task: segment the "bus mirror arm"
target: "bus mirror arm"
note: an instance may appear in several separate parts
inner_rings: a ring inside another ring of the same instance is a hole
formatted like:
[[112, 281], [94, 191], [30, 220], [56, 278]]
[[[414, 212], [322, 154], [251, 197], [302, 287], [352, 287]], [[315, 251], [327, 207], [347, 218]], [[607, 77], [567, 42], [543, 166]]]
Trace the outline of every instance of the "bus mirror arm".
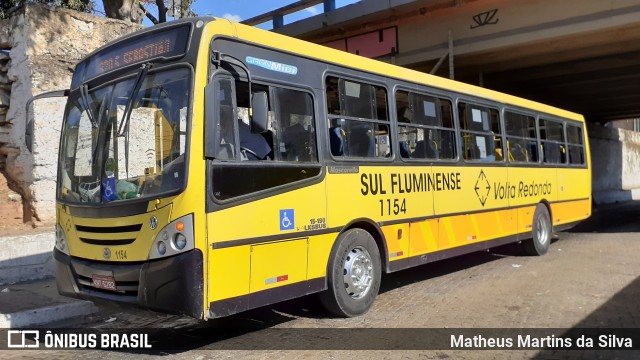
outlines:
[[58, 90], [45, 92], [32, 97], [27, 101], [25, 106], [27, 119], [26, 123], [25, 132], [25, 144], [28, 150], [32, 153], [33, 143], [33, 139], [34, 123], [33, 116], [29, 117], [29, 111], [33, 102], [37, 100], [48, 98], [61, 97], [66, 97], [70, 94], [70, 89], [65, 89], [63, 90]]
[[[262, 95], [253, 94], [252, 89], [252, 84], [251, 73], [247, 65], [239, 59], [233, 56], [213, 50], [211, 61], [219, 67], [221, 62], [226, 62], [230, 64], [235, 65], [242, 69], [247, 74], [248, 88], [251, 101], [249, 112], [250, 118], [250, 127], [252, 133], [262, 133], [268, 130], [267, 125], [267, 120], [268, 106], [266, 93], [262, 92]], [[258, 95], [257, 98], [254, 97]]]
[[241, 68], [246, 73], [248, 82], [248, 86], [249, 94], [251, 94], [251, 83], [252, 85], [251, 74], [249, 68], [241, 60], [234, 57], [230, 55], [216, 51], [212, 51], [212, 63], [217, 64], [219, 68], [221, 62], [226, 62], [230, 64], [235, 65]]

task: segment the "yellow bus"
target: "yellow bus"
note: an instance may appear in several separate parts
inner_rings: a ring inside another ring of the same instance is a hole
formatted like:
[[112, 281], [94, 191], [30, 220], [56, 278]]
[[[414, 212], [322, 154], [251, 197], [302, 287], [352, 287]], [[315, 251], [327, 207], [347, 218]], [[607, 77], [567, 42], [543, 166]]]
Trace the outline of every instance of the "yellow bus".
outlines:
[[346, 317], [363, 314], [374, 304], [383, 274], [513, 242], [522, 242], [525, 252], [540, 256], [548, 250], [552, 233], [591, 216], [591, 183], [589, 150], [584, 119], [580, 115], [516, 97], [391, 65], [220, 19], [194, 18], [144, 29], [110, 43], [85, 57], [75, 68], [62, 127], [59, 155], [55, 257], [59, 293], [74, 297], [127, 303], [158, 311], [183, 314], [202, 319], [215, 318], [317, 292], [329, 312]]

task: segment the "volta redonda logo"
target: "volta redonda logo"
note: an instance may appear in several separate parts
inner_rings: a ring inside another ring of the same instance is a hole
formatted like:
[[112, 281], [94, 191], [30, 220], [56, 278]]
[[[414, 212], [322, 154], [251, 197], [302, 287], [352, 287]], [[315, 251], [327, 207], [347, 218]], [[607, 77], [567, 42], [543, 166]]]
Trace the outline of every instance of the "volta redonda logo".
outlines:
[[477, 179], [474, 189], [479, 200], [483, 206], [484, 206], [488, 198], [492, 196], [494, 200], [499, 200], [531, 197], [536, 196], [544, 196], [552, 194], [552, 185], [547, 179], [542, 182], [528, 181], [530, 182], [521, 181], [514, 183], [508, 181], [504, 183], [502, 182], [490, 181], [482, 170], [481, 170]]

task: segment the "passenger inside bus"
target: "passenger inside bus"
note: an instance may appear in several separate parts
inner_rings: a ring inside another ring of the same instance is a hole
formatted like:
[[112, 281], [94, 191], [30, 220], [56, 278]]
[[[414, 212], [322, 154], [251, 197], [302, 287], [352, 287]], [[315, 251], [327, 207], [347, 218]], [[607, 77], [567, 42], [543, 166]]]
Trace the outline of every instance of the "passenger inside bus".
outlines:
[[304, 161], [310, 161], [311, 157], [309, 151], [309, 132], [299, 123], [297, 123], [288, 127], [283, 131], [282, 138], [285, 148], [285, 152], [284, 154], [285, 160]]
[[272, 150], [265, 138], [262, 134], [256, 133], [252, 133], [249, 125], [245, 123], [242, 119], [238, 119], [240, 143], [240, 147], [243, 158], [243, 160], [266, 160], [271, 152]]
[[415, 150], [412, 153], [412, 158], [423, 158], [436, 159], [438, 158], [437, 153], [431, 140], [420, 140], [416, 142]]

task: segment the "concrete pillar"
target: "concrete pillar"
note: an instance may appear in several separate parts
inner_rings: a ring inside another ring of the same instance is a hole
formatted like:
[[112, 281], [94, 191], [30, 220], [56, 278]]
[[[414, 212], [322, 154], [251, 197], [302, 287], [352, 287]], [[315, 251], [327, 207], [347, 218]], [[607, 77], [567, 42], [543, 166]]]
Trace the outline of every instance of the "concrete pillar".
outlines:
[[324, 12], [326, 13], [335, 10], [335, 0], [324, 0]]
[[273, 28], [275, 29], [283, 27], [284, 25], [283, 15], [281, 14], [274, 14], [273, 17], [272, 22], [273, 20]]
[[632, 200], [640, 200], [640, 162], [640, 133], [627, 130], [605, 127], [595, 124], [589, 124], [588, 129], [591, 153], [593, 183], [593, 198], [596, 203], [608, 203]]

